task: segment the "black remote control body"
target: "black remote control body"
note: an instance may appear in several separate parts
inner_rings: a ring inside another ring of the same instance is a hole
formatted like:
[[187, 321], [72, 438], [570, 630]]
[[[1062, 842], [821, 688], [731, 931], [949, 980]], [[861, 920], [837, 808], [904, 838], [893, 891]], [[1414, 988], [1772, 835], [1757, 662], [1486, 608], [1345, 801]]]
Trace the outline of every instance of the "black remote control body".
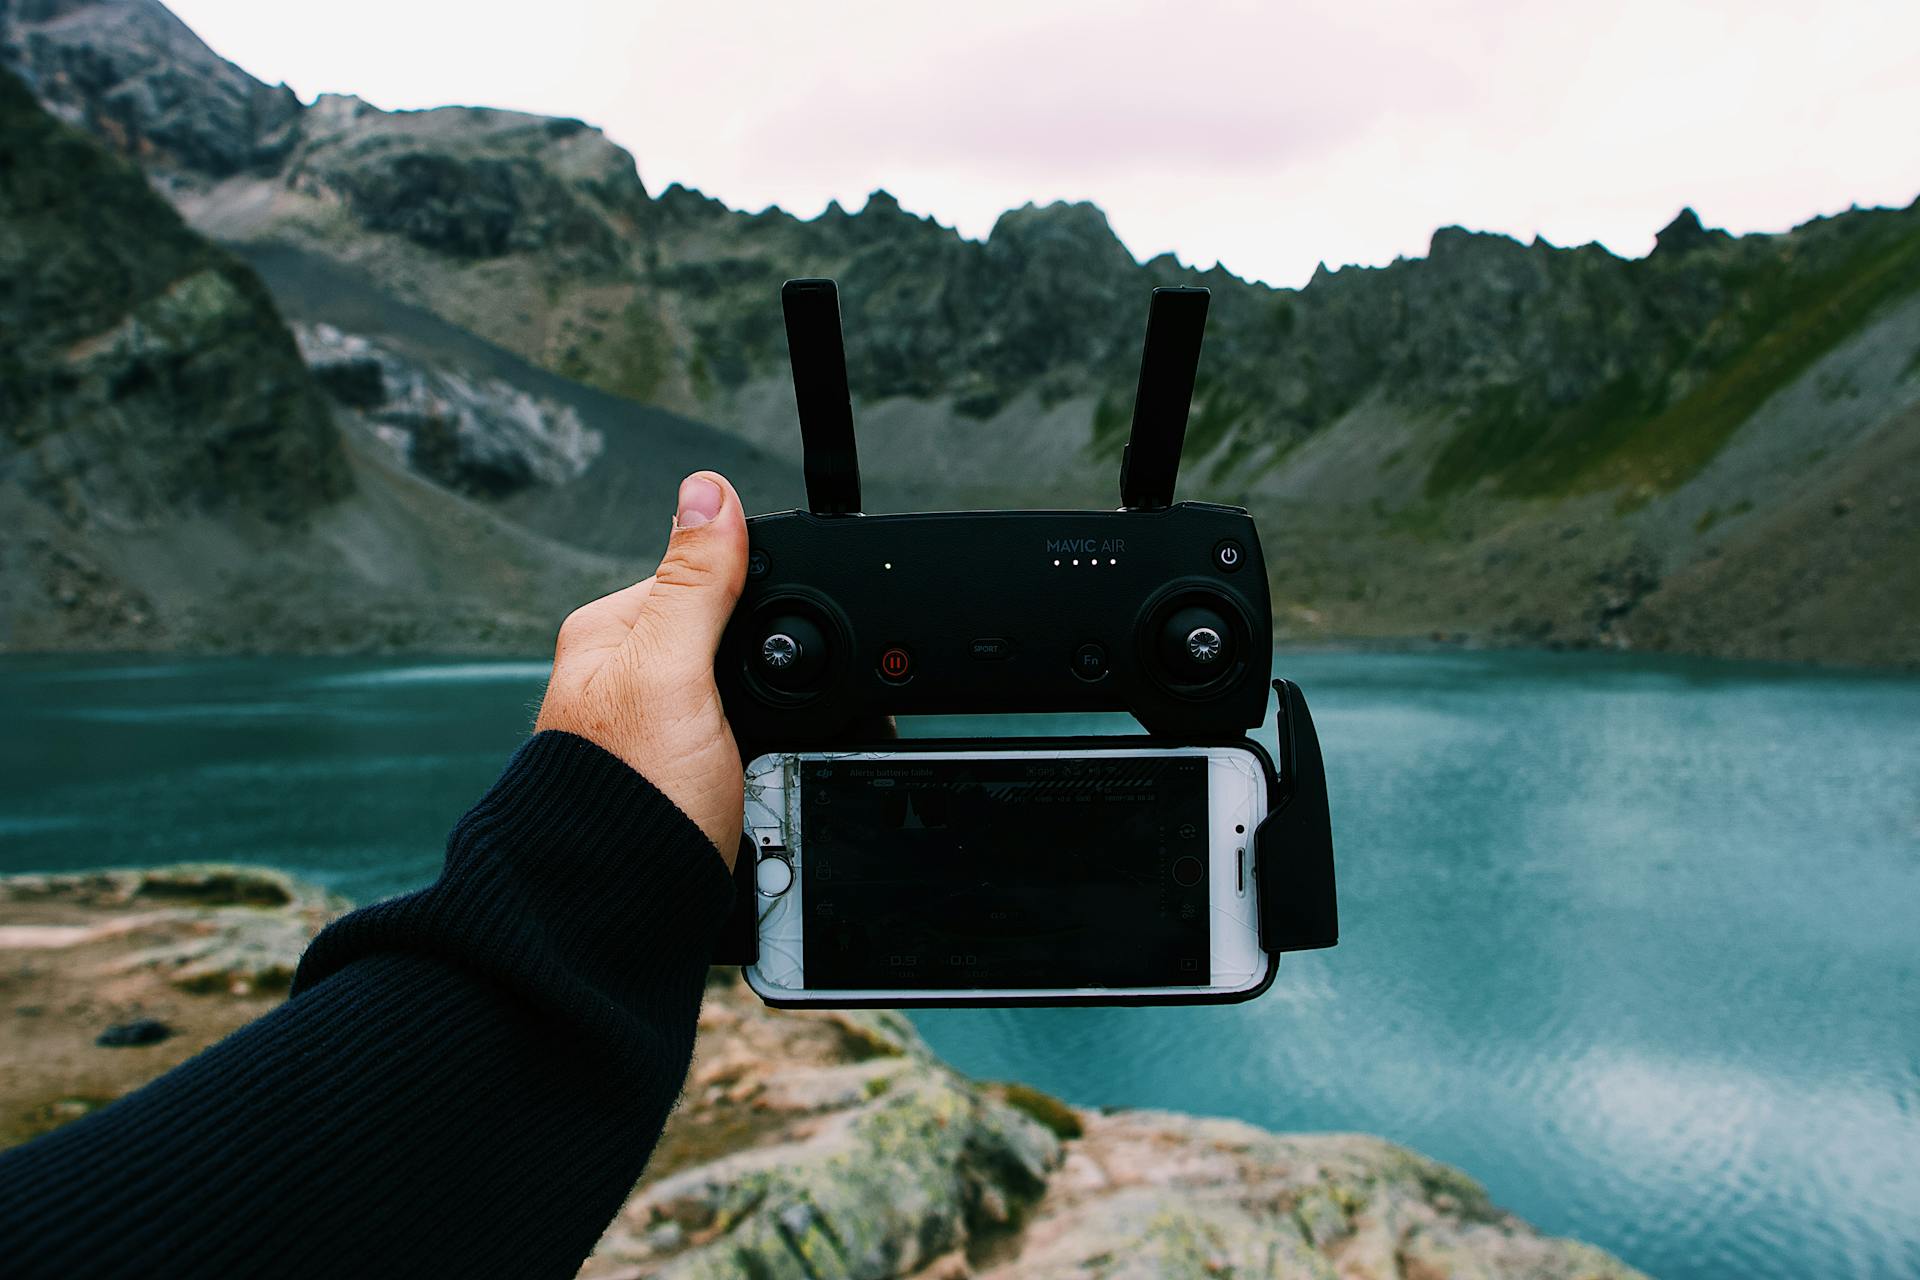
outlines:
[[[794, 280], [781, 290], [804, 452], [808, 509], [751, 518], [748, 580], [720, 646], [715, 673], [728, 719], [745, 758], [768, 752], [850, 747], [876, 737], [882, 717], [899, 714], [1127, 711], [1155, 738], [1187, 746], [1240, 740], [1264, 720], [1269, 690], [1279, 692], [1280, 770], [1271, 813], [1256, 835], [1262, 948], [1270, 952], [1333, 946], [1338, 932], [1324, 771], [1311, 717], [1298, 687], [1271, 678], [1271, 618], [1267, 571], [1253, 519], [1243, 508], [1172, 500], [1209, 303], [1205, 289], [1157, 289], [1152, 297], [1130, 438], [1122, 457], [1119, 510], [861, 514], [860, 483], [836, 285], [830, 280]], [[735, 864], [736, 902], [716, 958], [751, 965], [758, 953], [755, 849], [747, 844]]]
[[848, 731], [892, 714], [1127, 711], [1151, 734], [1191, 742], [1237, 737], [1263, 721], [1271, 677], [1270, 607], [1265, 569], [1253, 520], [1239, 508], [1190, 501], [1155, 510], [978, 512], [857, 515], [788, 512], [752, 518], [749, 581], [722, 645], [717, 674], [729, 719], [740, 741], [800, 748], [829, 745]]
[[782, 290], [811, 509], [752, 518], [748, 582], [721, 646], [716, 676], [736, 739], [757, 749], [820, 747], [891, 714], [1128, 711], [1153, 735], [1189, 742], [1239, 737], [1263, 721], [1271, 672], [1271, 623], [1266, 570], [1253, 520], [1242, 508], [1172, 500], [1208, 308], [1206, 289], [1155, 289], [1150, 307], [1131, 436], [1122, 459], [1120, 510], [861, 514], [859, 473], [836, 286], [830, 280], [795, 280]]

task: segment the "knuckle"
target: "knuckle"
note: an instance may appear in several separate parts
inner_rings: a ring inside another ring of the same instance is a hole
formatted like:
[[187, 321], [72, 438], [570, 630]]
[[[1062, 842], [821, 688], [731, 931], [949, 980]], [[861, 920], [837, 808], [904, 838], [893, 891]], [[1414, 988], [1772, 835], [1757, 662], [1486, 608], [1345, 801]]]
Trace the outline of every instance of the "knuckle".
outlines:
[[578, 641], [591, 624], [591, 617], [588, 606], [581, 606], [568, 614], [562, 621], [558, 630], [556, 648], [565, 649]]
[[686, 587], [711, 585], [719, 576], [714, 569], [704, 558], [689, 555], [683, 547], [671, 549], [659, 568], [659, 580], [670, 585]]

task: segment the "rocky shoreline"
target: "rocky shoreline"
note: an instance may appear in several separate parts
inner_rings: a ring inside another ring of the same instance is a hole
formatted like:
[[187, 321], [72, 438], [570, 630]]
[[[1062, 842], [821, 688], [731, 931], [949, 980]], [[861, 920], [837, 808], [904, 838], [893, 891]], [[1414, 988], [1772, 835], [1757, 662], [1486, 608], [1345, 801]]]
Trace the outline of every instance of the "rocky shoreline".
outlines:
[[[1621, 1279], [1639, 1274], [1592, 1246], [1544, 1236], [1496, 1207], [1469, 1176], [1378, 1138], [1349, 1134], [1278, 1135], [1238, 1122], [1167, 1113], [1078, 1109], [1021, 1085], [972, 1082], [935, 1057], [903, 1016], [882, 1012], [783, 1013], [764, 1009], [730, 970], [715, 969], [708, 986], [694, 1064], [682, 1100], [644, 1177], [580, 1273], [598, 1280], [709, 1277], [1101, 1278], [1279, 1276], [1428, 1280], [1443, 1276]], [[127, 1093], [279, 1002], [307, 938], [348, 904], [284, 874], [248, 867], [187, 866], [73, 875], [23, 875], [0, 879], [0, 971], [6, 1051], [0, 1058], [0, 1147], [25, 1141]]]

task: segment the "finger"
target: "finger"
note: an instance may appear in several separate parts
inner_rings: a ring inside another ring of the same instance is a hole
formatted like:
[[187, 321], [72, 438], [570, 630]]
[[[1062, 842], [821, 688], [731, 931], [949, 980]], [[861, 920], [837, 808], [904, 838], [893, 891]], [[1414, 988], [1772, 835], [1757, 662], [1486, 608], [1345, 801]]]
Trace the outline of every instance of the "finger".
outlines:
[[892, 716], [881, 716], [858, 720], [845, 736], [850, 741], [861, 743], [871, 743], [890, 742], [896, 740], [899, 736], [896, 723]]
[[678, 645], [696, 649], [710, 662], [745, 581], [748, 538], [740, 499], [729, 482], [715, 472], [698, 472], [681, 482], [674, 532], [655, 576], [655, 584], [641, 610], [641, 620], [656, 627]]

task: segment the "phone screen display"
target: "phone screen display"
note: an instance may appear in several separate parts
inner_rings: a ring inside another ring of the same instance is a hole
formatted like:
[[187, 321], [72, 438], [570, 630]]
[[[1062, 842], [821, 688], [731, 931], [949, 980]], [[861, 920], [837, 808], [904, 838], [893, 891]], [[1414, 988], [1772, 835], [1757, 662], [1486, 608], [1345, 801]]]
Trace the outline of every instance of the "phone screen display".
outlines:
[[923, 759], [804, 761], [801, 767], [803, 949], [806, 987], [820, 989], [922, 989], [1191, 986], [1209, 984], [1208, 772], [1204, 756], [1072, 759]]

